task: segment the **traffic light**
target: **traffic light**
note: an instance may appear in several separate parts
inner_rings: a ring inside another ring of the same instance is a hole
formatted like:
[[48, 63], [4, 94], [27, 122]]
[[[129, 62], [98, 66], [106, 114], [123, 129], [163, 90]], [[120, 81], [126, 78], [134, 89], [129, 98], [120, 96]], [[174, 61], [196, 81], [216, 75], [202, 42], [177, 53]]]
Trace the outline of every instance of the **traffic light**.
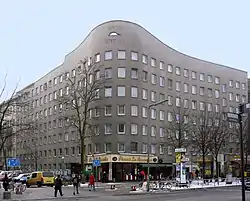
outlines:
[[242, 114], [244, 113], [244, 106], [245, 105], [241, 104], [239, 106], [239, 113]]

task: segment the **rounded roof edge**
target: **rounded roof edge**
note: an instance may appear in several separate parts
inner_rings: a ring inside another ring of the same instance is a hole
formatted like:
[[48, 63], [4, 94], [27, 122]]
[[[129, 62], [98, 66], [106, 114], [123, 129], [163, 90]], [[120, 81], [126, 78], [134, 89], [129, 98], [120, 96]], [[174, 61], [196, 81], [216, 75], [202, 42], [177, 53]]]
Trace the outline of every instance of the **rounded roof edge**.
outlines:
[[[165, 46], [170, 49], [176, 52], [192, 59], [198, 60], [204, 62], [223, 67], [228, 68], [235, 70], [241, 71], [245, 73], [247, 73], [247, 71], [232, 67], [221, 64], [220, 64], [213, 62], [205, 60], [192, 56], [189, 55], [179, 51], [169, 46], [163, 42], [158, 38], [141, 25], [137, 23], [131, 21], [123, 20], [108, 20], [110, 21], [106, 21], [96, 26], [92, 29], [81, 43], [74, 49], [67, 54], [66, 54], [63, 62], [61, 63], [63, 64], [65, 60], [66, 57], [68, 56], [80, 47], [94, 30], [95, 30], [99, 27], [109, 23], [116, 22], [118, 22], [129, 23], [137, 26], [145, 31]], [[61, 66], [60, 64], [58, 67]]]

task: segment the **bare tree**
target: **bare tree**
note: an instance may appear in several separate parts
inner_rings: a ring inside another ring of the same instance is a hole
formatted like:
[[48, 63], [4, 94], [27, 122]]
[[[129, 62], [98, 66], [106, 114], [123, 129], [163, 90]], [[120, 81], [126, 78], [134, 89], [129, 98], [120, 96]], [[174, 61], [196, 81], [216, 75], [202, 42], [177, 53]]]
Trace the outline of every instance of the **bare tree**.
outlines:
[[165, 128], [167, 132], [167, 135], [165, 139], [164, 140], [164, 144], [168, 145], [166, 146], [170, 146], [174, 149], [179, 148], [188, 148], [189, 144], [189, 137], [191, 133], [192, 123], [190, 120], [190, 114], [191, 114], [190, 110], [186, 109], [182, 110], [179, 108], [175, 108], [174, 110], [173, 108], [172, 116], [173, 118], [171, 122], [167, 122]]
[[[81, 169], [85, 171], [85, 143], [86, 139], [90, 138], [92, 133], [94, 126], [91, 119], [94, 112], [98, 116], [99, 110], [95, 107], [95, 103], [100, 97], [99, 91], [103, 87], [104, 81], [101, 76], [99, 70], [101, 65], [90, 64], [85, 60], [79, 62], [79, 66], [76, 73], [71, 77], [66, 73], [66, 89], [64, 95], [60, 94], [59, 101], [62, 108], [64, 105], [64, 111], [63, 118], [64, 116], [66, 126], [71, 127], [75, 127], [80, 138], [81, 156]], [[95, 112], [93, 109], [95, 108]]]
[[195, 147], [196, 146], [198, 152], [200, 152], [202, 156], [202, 177], [205, 178], [205, 170], [206, 166], [205, 159], [206, 157], [209, 153], [211, 148], [212, 142], [212, 138], [211, 136], [213, 128], [212, 127], [212, 120], [214, 116], [212, 112], [207, 112], [207, 110], [205, 108], [204, 111], [198, 111], [192, 115], [193, 124], [192, 135], [192, 143]]
[[224, 118], [226, 116], [222, 113], [213, 113], [210, 122], [212, 126], [210, 127], [211, 145], [210, 150], [214, 160], [215, 160], [216, 177], [219, 177], [219, 169], [218, 156], [222, 150], [224, 144], [229, 137], [231, 132], [230, 130], [228, 121]]

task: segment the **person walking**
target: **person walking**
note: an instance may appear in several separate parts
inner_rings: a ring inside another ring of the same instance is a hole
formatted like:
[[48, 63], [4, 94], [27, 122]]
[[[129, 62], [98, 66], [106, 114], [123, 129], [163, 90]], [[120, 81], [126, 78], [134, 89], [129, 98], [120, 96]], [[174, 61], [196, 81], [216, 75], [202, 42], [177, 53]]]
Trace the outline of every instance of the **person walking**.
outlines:
[[89, 177], [89, 186], [90, 186], [89, 190], [90, 192], [92, 188], [94, 192], [95, 190], [95, 178], [92, 172], [91, 175]]
[[6, 173], [3, 181], [3, 187], [5, 191], [8, 191], [9, 181], [9, 179], [7, 174]]
[[62, 181], [60, 176], [59, 174], [55, 180], [55, 187], [54, 196], [57, 197], [57, 193], [59, 190], [60, 195], [63, 196], [62, 189], [62, 184], [63, 186]]
[[73, 195], [75, 195], [75, 193], [79, 194], [79, 188], [80, 180], [78, 175], [75, 175], [73, 179]]

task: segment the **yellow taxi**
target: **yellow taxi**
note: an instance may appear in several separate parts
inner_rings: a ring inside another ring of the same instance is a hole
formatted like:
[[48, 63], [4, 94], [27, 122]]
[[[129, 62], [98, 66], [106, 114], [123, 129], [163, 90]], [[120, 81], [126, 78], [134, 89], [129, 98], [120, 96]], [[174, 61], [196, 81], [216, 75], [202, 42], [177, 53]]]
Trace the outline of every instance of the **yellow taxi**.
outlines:
[[26, 185], [29, 189], [30, 186], [37, 185], [38, 187], [45, 186], [49, 186], [53, 187], [55, 178], [53, 172], [45, 171], [40, 171], [36, 172], [32, 172], [30, 176], [27, 177], [27, 181]]

